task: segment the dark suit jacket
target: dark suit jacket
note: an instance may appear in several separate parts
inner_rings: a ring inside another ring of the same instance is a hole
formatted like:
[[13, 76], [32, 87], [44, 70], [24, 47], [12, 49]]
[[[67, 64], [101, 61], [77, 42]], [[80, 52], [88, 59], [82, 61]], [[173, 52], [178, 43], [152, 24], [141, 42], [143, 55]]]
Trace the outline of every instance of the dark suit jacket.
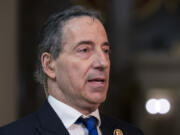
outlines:
[[[69, 135], [68, 131], [67, 131], [59, 118], [47, 101], [46, 101], [42, 107], [39, 111], [32, 114], [24, 118], [10, 124], [1, 128], [0, 129], [0, 135]], [[124, 123], [115, 119], [113, 119], [103, 115], [101, 115], [101, 128], [100, 126], [103, 135], [113, 135], [114, 128], [115, 129], [120, 129], [123, 131], [123, 135], [143, 135], [143, 133], [138, 129], [133, 126]]]

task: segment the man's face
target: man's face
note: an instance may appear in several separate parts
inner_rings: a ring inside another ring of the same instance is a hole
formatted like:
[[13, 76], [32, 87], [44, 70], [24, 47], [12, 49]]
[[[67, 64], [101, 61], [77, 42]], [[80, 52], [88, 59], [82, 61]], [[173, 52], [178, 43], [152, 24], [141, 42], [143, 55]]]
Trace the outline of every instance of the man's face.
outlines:
[[110, 65], [109, 54], [109, 45], [106, 33], [104, 28], [100, 21], [87, 16], [81, 16], [83, 17], [74, 18], [67, 21], [65, 25], [63, 30], [62, 43], [62, 50], [59, 56], [55, 61], [55, 67], [56, 81], [60, 95], [59, 99], [69, 105], [77, 109], [86, 109], [90, 108], [95, 109], [105, 100], [108, 88], [109, 76]]

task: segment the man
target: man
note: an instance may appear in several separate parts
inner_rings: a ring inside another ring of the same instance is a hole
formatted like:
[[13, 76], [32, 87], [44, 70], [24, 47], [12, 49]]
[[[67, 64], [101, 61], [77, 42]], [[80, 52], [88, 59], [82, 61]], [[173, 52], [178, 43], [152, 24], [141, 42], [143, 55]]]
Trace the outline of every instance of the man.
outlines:
[[142, 135], [142, 132], [138, 129], [132, 126], [106, 116], [99, 114], [98, 108], [101, 103], [105, 101], [108, 88], [110, 65], [109, 54], [110, 48], [106, 32], [97, 13], [96, 12], [87, 10], [81, 7], [73, 7], [62, 12], [51, 16], [44, 26], [41, 32], [39, 44], [39, 53], [38, 66], [36, 74], [37, 80], [43, 85], [48, 97], [47, 100], [39, 111], [33, 114], [11, 124], [0, 129], [0, 135], [89, 135], [110, 135], [114, 134], [135, 135]]

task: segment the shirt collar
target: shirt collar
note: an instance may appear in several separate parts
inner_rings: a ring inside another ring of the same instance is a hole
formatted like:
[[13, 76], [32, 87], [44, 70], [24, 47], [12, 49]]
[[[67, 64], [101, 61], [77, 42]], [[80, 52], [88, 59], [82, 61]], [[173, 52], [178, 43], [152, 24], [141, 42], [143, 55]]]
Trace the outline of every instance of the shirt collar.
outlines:
[[48, 97], [48, 101], [51, 106], [54, 110], [63, 123], [64, 125], [67, 129], [76, 122], [77, 119], [82, 116], [83, 117], [88, 117], [90, 115], [96, 117], [98, 120], [98, 127], [100, 127], [101, 123], [100, 117], [99, 114], [99, 110], [97, 109], [93, 112], [87, 116], [86, 116], [82, 114], [78, 111], [70, 106], [60, 101], [53, 97], [54, 96], [49, 95]]

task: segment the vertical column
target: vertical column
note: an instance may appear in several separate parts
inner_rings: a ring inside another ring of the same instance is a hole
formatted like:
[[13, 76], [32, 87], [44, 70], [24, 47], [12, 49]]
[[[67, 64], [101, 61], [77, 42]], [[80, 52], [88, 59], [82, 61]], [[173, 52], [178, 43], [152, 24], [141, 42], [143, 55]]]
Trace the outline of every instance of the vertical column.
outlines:
[[1, 0], [0, 3], [0, 126], [1, 126], [10, 122], [16, 119], [17, 115], [17, 101], [16, 97], [17, 89], [17, 78], [16, 74], [17, 70], [16, 65], [17, 67], [17, 56], [16, 52], [17, 48], [17, 0]]
[[112, 28], [112, 33], [111, 37], [113, 44], [112, 50], [113, 48], [112, 61], [117, 64], [113, 68], [116, 70], [112, 70], [116, 72], [117, 72], [123, 68], [125, 68], [129, 65], [128, 64], [131, 54], [130, 42], [131, 37], [130, 36], [130, 30], [131, 26], [130, 23], [132, 4], [132, 0], [112, 0], [111, 11], [112, 18], [111, 20]]
[[110, 13], [108, 20], [110, 21], [110, 30], [109, 28], [110, 33], [111, 47], [112, 51], [111, 58], [111, 81], [109, 93], [107, 101], [110, 105], [111, 106], [105, 105], [102, 108], [104, 109], [105, 113], [109, 113], [118, 117], [123, 120], [133, 121], [132, 120], [132, 107], [135, 102], [136, 98], [137, 88], [136, 84], [133, 79], [133, 72], [131, 58], [132, 60], [131, 31], [131, 21], [133, 1], [131, 0], [112, 0], [109, 7]]

